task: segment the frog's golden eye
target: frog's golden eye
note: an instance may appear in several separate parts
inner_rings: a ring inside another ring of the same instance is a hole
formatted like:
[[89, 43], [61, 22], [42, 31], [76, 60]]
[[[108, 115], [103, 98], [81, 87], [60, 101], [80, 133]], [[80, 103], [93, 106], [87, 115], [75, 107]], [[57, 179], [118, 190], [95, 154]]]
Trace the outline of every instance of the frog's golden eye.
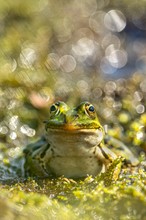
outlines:
[[95, 110], [94, 106], [88, 103], [89, 104], [85, 105], [85, 108], [86, 114], [92, 118], [95, 118], [96, 116]]
[[90, 112], [94, 112], [95, 110], [93, 105], [90, 105], [88, 109]]
[[51, 116], [56, 115], [58, 115], [60, 111], [59, 110], [58, 106], [55, 104], [53, 104], [50, 108], [50, 112]]

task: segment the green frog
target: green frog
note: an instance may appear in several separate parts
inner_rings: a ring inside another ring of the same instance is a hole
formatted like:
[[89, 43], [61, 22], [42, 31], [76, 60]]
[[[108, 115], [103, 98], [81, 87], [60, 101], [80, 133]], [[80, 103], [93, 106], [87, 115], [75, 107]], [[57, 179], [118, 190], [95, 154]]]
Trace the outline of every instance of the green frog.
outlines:
[[59, 101], [50, 106], [50, 115], [49, 119], [44, 122], [45, 126], [46, 134], [40, 140], [35, 143], [29, 145], [25, 148], [23, 152], [25, 160], [24, 161], [24, 168], [25, 176], [47, 177], [51, 175], [59, 176], [63, 175], [69, 178], [77, 178], [84, 177], [88, 175], [92, 175], [94, 176], [100, 173], [105, 172], [115, 159], [120, 155], [133, 165], [138, 165], [138, 159], [134, 157], [133, 153], [120, 141], [110, 137], [106, 135], [104, 129], [100, 123], [94, 107], [91, 103], [87, 102], [82, 102], [76, 108], [71, 108], [63, 102]]

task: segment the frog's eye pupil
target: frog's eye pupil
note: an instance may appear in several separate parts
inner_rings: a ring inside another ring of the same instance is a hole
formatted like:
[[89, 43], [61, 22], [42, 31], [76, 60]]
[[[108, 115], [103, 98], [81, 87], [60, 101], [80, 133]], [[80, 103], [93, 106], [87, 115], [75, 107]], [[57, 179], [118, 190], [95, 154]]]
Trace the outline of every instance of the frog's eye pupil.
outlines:
[[90, 112], [94, 112], [94, 106], [90, 106], [89, 109]]
[[50, 108], [50, 112], [54, 112], [56, 109], [55, 105], [52, 105]]

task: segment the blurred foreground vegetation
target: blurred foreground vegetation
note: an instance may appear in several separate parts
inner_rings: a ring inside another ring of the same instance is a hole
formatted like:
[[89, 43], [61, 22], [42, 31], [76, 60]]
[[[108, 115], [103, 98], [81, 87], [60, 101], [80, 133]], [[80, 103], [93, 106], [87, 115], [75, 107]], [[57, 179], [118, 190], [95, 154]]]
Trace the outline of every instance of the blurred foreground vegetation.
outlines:
[[[44, 129], [43, 122], [49, 116], [49, 105], [58, 100], [64, 101], [72, 106], [83, 100], [87, 100], [94, 104], [100, 117], [101, 124], [108, 125], [109, 134], [123, 141], [138, 157], [145, 164], [146, 138], [146, 57], [145, 43], [146, 27], [145, 28], [146, 5], [145, 1], [99, 1], [92, 0], [76, 1], [38, 0], [34, 1], [30, 0], [20, 1], [21, 0], [7, 1], [1, 0], [0, 5], [0, 131], [0, 162], [7, 162], [21, 152], [23, 146], [39, 137]], [[45, 180], [37, 180], [31, 179], [27, 180], [1, 181], [0, 188], [0, 219], [28, 219], [32, 218], [39, 219], [119, 219], [123, 220], [128, 219], [142, 220], [146, 218], [146, 175], [144, 169], [135, 168], [132, 173], [128, 174], [127, 170], [123, 171], [119, 179], [107, 185], [104, 178], [96, 177], [88, 177], [84, 180], [69, 180], [64, 178]]]

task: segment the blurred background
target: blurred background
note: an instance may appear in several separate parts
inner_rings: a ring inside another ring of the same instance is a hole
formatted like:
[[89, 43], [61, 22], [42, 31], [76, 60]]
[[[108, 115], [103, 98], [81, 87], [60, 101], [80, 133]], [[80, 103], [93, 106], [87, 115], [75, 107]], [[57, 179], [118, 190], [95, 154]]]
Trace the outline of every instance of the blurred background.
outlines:
[[88, 100], [95, 105], [101, 121], [103, 125], [108, 124], [110, 134], [129, 143], [130, 146], [137, 146], [144, 150], [146, 141], [146, 115], [145, 111], [146, 103], [146, 8], [146, 1], [135, 1], [93, 0], [71, 0], [67, 1], [63, 0], [59, 1], [55, 0], [22, 0], [6, 1], [0, 0], [0, 148], [3, 152], [0, 157], [1, 161], [5, 155], [5, 146], [9, 149], [8, 153], [9, 157], [13, 157], [21, 148], [31, 140], [35, 139], [42, 133], [43, 125], [43, 121], [49, 117], [49, 106], [54, 102], [60, 100], [67, 102], [71, 107], [84, 100]]

